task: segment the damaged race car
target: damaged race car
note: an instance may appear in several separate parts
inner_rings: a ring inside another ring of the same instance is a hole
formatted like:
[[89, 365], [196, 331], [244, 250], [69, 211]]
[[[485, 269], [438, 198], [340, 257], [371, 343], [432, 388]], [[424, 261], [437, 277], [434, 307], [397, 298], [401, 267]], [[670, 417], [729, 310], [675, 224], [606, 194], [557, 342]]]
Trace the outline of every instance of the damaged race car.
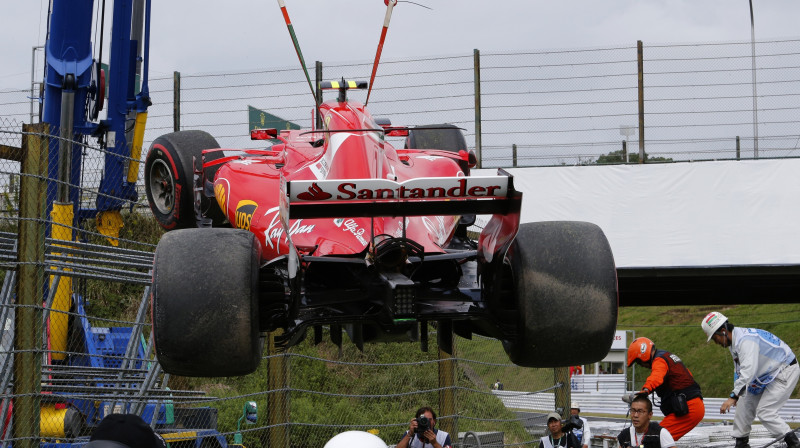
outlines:
[[[598, 362], [608, 353], [616, 326], [618, 302], [616, 268], [608, 241], [599, 226], [585, 222], [536, 222], [519, 225], [523, 194], [515, 189], [513, 176], [501, 169], [494, 175], [470, 175], [476, 161], [459, 128], [449, 125], [402, 127], [373, 117], [364, 104], [347, 98], [349, 93], [372, 86], [384, 32], [370, 82], [340, 81], [322, 83], [320, 88], [337, 92], [337, 98], [314, 106], [324, 126], [303, 130], [253, 130], [251, 139], [280, 141], [259, 151], [223, 148], [204, 131], [182, 131], [160, 136], [152, 144], [145, 163], [145, 189], [153, 215], [167, 231], [156, 248], [151, 299], [156, 354], [165, 372], [187, 376], [233, 376], [254, 372], [261, 359], [264, 334], [279, 330], [276, 342], [285, 349], [299, 343], [310, 329], [319, 342], [326, 326], [334, 343], [341, 344], [343, 332], [358, 346], [374, 341], [418, 340], [426, 351], [429, 323], [436, 325], [438, 347], [452, 353], [453, 335], [468, 338], [475, 334], [498, 339], [514, 364], [539, 368]], [[469, 231], [477, 215], [492, 215], [478, 236]], [[395, 148], [385, 137], [405, 137], [405, 148]], [[388, 0], [386, 27], [395, 0]]]

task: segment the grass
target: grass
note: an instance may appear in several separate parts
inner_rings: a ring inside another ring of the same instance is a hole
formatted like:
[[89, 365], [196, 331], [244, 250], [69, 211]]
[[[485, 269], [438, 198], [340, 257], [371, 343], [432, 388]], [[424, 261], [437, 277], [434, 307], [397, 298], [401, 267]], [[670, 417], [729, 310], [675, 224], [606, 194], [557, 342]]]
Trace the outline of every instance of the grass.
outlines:
[[[703, 391], [704, 396], [713, 397], [725, 397], [730, 393], [733, 383], [733, 362], [729, 351], [711, 342], [707, 344], [705, 334], [700, 327], [701, 320], [709, 311], [721, 311], [735, 326], [760, 328], [771, 332], [788, 344], [797, 354], [800, 349], [800, 304], [754, 304], [750, 305], [679, 307], [631, 307], [620, 309], [618, 330], [634, 330], [637, 337], [647, 337], [654, 341], [657, 348], [666, 350], [678, 355], [692, 372]], [[649, 372], [645, 369], [646, 374], [637, 375], [637, 387], [642, 383]], [[796, 388], [791, 398], [800, 398], [800, 389]]]

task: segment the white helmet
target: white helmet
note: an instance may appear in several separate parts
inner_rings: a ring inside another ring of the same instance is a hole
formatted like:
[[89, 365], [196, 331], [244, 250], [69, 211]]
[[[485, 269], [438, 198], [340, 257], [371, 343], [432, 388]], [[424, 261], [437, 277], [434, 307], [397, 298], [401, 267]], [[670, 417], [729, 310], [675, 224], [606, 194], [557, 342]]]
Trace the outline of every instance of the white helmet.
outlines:
[[387, 448], [386, 443], [379, 437], [373, 434], [363, 431], [346, 431], [331, 438], [324, 446], [324, 448]]
[[706, 342], [708, 342], [719, 328], [728, 320], [726, 316], [719, 312], [714, 311], [707, 314], [703, 319], [701, 323], [701, 327], [704, 331], [708, 337]]

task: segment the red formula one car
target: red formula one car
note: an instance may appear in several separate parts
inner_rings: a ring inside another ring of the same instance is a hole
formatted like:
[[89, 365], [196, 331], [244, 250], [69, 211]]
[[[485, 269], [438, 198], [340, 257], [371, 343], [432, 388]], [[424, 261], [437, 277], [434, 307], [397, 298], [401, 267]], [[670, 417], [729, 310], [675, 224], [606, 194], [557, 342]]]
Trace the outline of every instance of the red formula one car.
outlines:
[[[460, 130], [454, 126], [394, 127], [386, 120], [375, 120], [363, 104], [347, 99], [348, 91], [368, 87], [366, 82], [340, 81], [322, 85], [338, 91], [338, 98], [319, 105], [323, 129], [253, 132], [253, 138], [281, 140], [267, 149], [230, 153], [203, 131], [183, 131], [161, 136], [152, 143], [145, 165], [146, 192], [153, 214], [167, 231], [156, 249], [152, 294], [152, 317], [157, 357], [166, 372], [189, 376], [229, 376], [250, 373], [259, 365], [264, 332], [282, 330], [277, 342], [288, 348], [302, 340], [310, 328], [318, 341], [326, 325], [334, 342], [341, 343], [343, 331], [358, 346], [371, 341], [419, 340], [426, 349], [428, 322], [437, 324], [438, 346], [450, 352], [453, 334], [468, 338], [475, 333], [501, 340], [511, 360], [518, 365], [540, 367], [575, 365], [597, 361], [608, 353], [616, 326], [617, 306], [616, 270], [610, 247], [600, 227], [584, 222], [544, 222], [519, 225], [522, 194], [515, 190], [512, 176], [501, 170], [493, 176], [470, 176], [475, 161]], [[467, 230], [478, 214], [493, 215], [475, 240]], [[385, 137], [405, 135], [405, 149], [394, 148]]]

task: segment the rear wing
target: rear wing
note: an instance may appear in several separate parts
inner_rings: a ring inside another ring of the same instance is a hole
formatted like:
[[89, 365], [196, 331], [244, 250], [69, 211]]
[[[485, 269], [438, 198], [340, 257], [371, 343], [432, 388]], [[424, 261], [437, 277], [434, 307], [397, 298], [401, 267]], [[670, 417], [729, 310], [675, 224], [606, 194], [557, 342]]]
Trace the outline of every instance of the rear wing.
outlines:
[[472, 214], [494, 214], [504, 215], [520, 211], [521, 193], [514, 189], [512, 175], [500, 168], [497, 176], [451, 177], [434, 177], [410, 179], [404, 182], [397, 182], [385, 179], [294, 180], [282, 182], [281, 214], [284, 219], [407, 216], [459, 215]]

